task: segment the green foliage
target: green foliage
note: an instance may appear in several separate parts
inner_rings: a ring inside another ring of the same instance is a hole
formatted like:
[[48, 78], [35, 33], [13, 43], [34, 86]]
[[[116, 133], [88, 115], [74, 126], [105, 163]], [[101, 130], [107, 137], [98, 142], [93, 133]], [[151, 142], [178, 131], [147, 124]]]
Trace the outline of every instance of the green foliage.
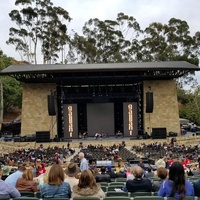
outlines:
[[185, 118], [190, 120], [190, 121], [195, 123], [200, 124], [200, 85], [199, 87], [197, 83], [195, 80], [191, 90], [187, 91], [186, 91], [182, 89], [178, 89], [177, 94], [179, 103], [180, 103], [179, 111], [179, 115], [181, 118]]
[[58, 58], [59, 51], [63, 51], [63, 46], [67, 43], [68, 39], [67, 32], [67, 27], [65, 23], [66, 22], [71, 20], [67, 11], [60, 7], [55, 7], [50, 0], [16, 0], [14, 5], [19, 6], [19, 9], [15, 9], [10, 12], [9, 15], [12, 21], [14, 21], [19, 28], [11, 27], [10, 29], [9, 38], [6, 44], [11, 44], [15, 46], [16, 51], [18, 51], [21, 57], [22, 61], [25, 56], [29, 63], [33, 63], [37, 64], [37, 51], [40, 50], [43, 54], [43, 63], [49, 62], [47, 63], [55, 62]]
[[[21, 108], [22, 102], [22, 87], [20, 82], [12, 78], [8, 77], [1, 77], [1, 84], [3, 84], [3, 107], [4, 111], [6, 111], [11, 107], [17, 106], [17, 107]], [[11, 65], [16, 63], [18, 61], [16, 61], [12, 58], [4, 54], [2, 50], [0, 50], [0, 68], [1, 70]]]
[[3, 99], [4, 111], [7, 111], [10, 107], [14, 107], [16, 106], [20, 108], [21, 108], [22, 102], [22, 87], [20, 82], [13, 78], [9, 77], [5, 77], [2, 79], [3, 87]]

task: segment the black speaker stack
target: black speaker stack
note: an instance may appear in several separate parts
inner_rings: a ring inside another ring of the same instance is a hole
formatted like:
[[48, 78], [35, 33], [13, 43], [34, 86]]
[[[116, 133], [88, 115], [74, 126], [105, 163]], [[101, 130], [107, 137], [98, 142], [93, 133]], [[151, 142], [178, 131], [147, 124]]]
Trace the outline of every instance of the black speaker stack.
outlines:
[[53, 95], [49, 95], [47, 96], [48, 110], [49, 116], [53, 116], [56, 115], [55, 100], [55, 96]]
[[154, 102], [153, 101], [153, 92], [149, 91], [147, 92], [146, 93], [146, 113], [153, 113]]
[[36, 141], [37, 143], [50, 142], [50, 131], [37, 131], [36, 134]]
[[167, 135], [167, 132], [166, 128], [152, 128], [152, 139], [166, 139]]

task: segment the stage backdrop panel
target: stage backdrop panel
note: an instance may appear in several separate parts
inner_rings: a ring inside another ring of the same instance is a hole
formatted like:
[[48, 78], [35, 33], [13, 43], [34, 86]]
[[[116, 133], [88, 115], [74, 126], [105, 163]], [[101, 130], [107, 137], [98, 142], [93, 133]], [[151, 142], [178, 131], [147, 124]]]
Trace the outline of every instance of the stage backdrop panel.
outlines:
[[124, 102], [123, 105], [123, 115], [124, 131], [124, 136], [128, 136], [132, 137], [133, 136], [137, 136], [138, 134], [137, 116], [137, 103], [135, 102]]
[[67, 139], [78, 138], [78, 125], [77, 108], [77, 104], [64, 104], [63, 108], [64, 110], [64, 139]]
[[90, 103], [88, 104], [87, 105], [87, 122], [88, 132], [88, 136], [94, 136], [96, 132], [100, 133], [102, 131], [109, 134], [110, 135], [114, 135], [114, 103]]

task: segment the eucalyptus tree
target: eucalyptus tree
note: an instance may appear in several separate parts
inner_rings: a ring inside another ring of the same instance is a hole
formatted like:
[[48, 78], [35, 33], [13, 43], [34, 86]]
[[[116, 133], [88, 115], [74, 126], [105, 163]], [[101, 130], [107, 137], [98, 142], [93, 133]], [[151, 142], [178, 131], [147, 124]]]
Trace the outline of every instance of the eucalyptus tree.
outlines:
[[169, 24], [164, 24], [156, 22], [150, 24], [144, 31], [144, 38], [140, 42], [140, 50], [142, 53], [141, 60], [146, 61], [156, 61], [179, 60], [184, 60], [194, 64], [198, 65], [199, 59], [198, 60], [199, 52], [199, 45], [196, 44], [199, 38], [199, 34], [197, 33], [193, 37], [190, 35], [189, 26], [186, 21], [183, 21], [179, 19], [171, 18], [168, 23]]
[[14, 4], [20, 8], [10, 11], [9, 15], [12, 21], [16, 23], [17, 27], [11, 27], [7, 43], [15, 46], [15, 48], [20, 54], [22, 61], [25, 55], [27, 60], [32, 63], [37, 63], [37, 55], [39, 50], [43, 55], [43, 63], [50, 62], [57, 60], [59, 51], [62, 51], [63, 46], [67, 43], [68, 38], [67, 33], [67, 24], [71, 19], [67, 11], [60, 7], [55, 7], [51, 1], [52, 0], [16, 0]]
[[100, 63], [102, 62], [106, 63], [111, 62], [121, 62], [130, 61], [130, 55], [128, 50], [131, 44], [130, 40], [131, 41], [133, 37], [138, 37], [140, 32], [141, 32], [140, 27], [136, 19], [131, 16], [126, 15], [123, 13], [118, 13], [116, 20], [105, 20], [103, 21], [96, 18], [88, 20], [83, 27], [83, 35], [79, 35], [78, 33], [75, 33], [73, 38], [71, 38], [71, 51], [69, 52], [72, 57], [76, 56], [75, 60], [81, 61], [83, 63], [92, 63], [96, 62]]

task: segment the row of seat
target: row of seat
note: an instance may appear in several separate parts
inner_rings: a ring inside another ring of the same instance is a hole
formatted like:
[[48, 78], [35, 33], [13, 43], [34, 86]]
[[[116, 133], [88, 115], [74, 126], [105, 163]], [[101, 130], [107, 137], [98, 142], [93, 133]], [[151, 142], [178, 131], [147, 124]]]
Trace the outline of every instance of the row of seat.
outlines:
[[[95, 197], [78, 197], [71, 199], [72, 200], [177, 200], [176, 198], [168, 197], [151, 196], [142, 196], [130, 197], [120, 196], [117, 196], [113, 197], [106, 197], [102, 199]], [[55, 198], [41, 199], [34, 197], [29, 197], [23, 198], [25, 197], [18, 197], [20, 198], [10, 199], [8, 200], [51, 200], [49, 199], [56, 200], [70, 200], [69, 198]], [[198, 197], [187, 196], [182, 200], [200, 200], [200, 198]]]

